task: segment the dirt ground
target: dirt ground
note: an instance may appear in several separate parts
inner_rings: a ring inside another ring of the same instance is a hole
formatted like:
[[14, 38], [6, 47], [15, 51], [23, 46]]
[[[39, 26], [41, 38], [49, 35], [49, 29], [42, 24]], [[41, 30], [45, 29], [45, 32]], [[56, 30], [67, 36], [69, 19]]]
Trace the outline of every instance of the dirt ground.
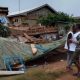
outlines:
[[[26, 74], [13, 76], [4, 77], [0, 77], [0, 80], [46, 80], [44, 79], [49, 80], [80, 80], [80, 78], [75, 77], [71, 74], [73, 74], [73, 72], [70, 72], [66, 71], [66, 67], [65, 69], [66, 65], [66, 54], [65, 53], [61, 53], [57, 52], [57, 54], [55, 51], [51, 52], [47, 55], [46, 56], [33, 61], [27, 62], [26, 63], [27, 67], [27, 71], [24, 73]], [[73, 65], [74, 70], [75, 72], [75, 68]]]
[[77, 80], [78, 78], [73, 76], [73, 72], [67, 72], [65, 66], [66, 68], [66, 61], [61, 60], [61, 61], [56, 62], [51, 64], [47, 64], [49, 65], [45, 66], [46, 70], [46, 72], [60, 72], [61, 71], [65, 73], [61, 75], [55, 80]]
[[[56, 80], [80, 80], [80, 78], [74, 77], [73, 74], [74, 73], [76, 72], [75, 68], [73, 72], [68, 72], [66, 69], [66, 64], [67, 66], [66, 59], [66, 55], [67, 57], [66, 53], [61, 53], [57, 52], [53, 51], [55, 52], [51, 52], [43, 58], [43, 57], [39, 59], [38, 58], [35, 62], [35, 60], [28, 63], [26, 64], [29, 66], [34, 66], [32, 67], [36, 66], [37, 69], [42, 69], [40, 70], [44, 69], [46, 73], [47, 72], [60, 72], [60, 71], [64, 72], [64, 75], [60, 75]], [[57, 54], [54, 54], [55, 53]], [[74, 66], [73, 67], [74, 69]]]

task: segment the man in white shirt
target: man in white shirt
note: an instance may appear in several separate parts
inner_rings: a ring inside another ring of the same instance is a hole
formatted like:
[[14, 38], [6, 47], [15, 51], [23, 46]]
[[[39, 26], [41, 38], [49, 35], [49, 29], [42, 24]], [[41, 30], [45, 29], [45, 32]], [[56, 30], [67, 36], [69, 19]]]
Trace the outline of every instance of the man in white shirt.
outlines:
[[75, 45], [72, 41], [73, 39], [73, 35], [75, 31], [75, 27], [74, 24], [69, 32], [68, 32], [66, 41], [65, 46], [64, 48], [67, 49], [67, 66], [66, 68], [68, 71], [73, 69], [71, 67], [72, 64], [73, 54], [75, 51]]

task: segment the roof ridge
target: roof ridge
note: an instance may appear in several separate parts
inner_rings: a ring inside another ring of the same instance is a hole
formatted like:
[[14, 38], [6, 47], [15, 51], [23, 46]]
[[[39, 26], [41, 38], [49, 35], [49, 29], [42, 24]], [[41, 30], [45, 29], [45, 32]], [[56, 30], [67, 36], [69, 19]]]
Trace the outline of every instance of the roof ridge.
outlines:
[[55, 11], [53, 12], [58, 12], [52, 8], [49, 4], [44, 4], [42, 5], [31, 9], [27, 9], [20, 11], [13, 12], [7, 16], [13, 16], [21, 14], [27, 12], [28, 13], [32, 11], [36, 10], [43, 7], [48, 6], [50, 9], [51, 7], [51, 10]]

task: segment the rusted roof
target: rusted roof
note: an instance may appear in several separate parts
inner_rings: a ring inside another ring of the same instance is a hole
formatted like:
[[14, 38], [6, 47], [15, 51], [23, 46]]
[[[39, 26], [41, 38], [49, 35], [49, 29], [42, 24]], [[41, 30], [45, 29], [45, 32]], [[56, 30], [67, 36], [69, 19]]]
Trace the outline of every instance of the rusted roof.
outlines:
[[40, 9], [45, 7], [49, 8], [52, 12], [57, 13], [57, 11], [50, 6], [51, 5], [45, 4], [36, 8], [30, 9], [29, 9], [21, 11], [14, 12], [8, 15], [8, 17], [12, 17], [18, 15], [24, 15], [24, 13], [29, 13]]

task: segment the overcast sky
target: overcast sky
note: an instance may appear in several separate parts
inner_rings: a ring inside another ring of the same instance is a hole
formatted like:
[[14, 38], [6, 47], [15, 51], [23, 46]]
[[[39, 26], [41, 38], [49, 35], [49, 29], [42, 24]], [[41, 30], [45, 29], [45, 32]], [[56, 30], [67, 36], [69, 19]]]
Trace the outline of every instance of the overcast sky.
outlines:
[[[30, 9], [34, 8], [38, 6], [40, 6], [47, 3], [48, 4], [57, 11], [62, 11], [69, 14], [70, 15], [74, 14], [72, 15], [76, 16], [80, 16], [80, 0], [20, 0], [20, 10]], [[9, 8], [9, 12], [11, 12], [9, 13], [19, 11], [19, 0], [0, 0], [0, 6], [5, 6]]]

